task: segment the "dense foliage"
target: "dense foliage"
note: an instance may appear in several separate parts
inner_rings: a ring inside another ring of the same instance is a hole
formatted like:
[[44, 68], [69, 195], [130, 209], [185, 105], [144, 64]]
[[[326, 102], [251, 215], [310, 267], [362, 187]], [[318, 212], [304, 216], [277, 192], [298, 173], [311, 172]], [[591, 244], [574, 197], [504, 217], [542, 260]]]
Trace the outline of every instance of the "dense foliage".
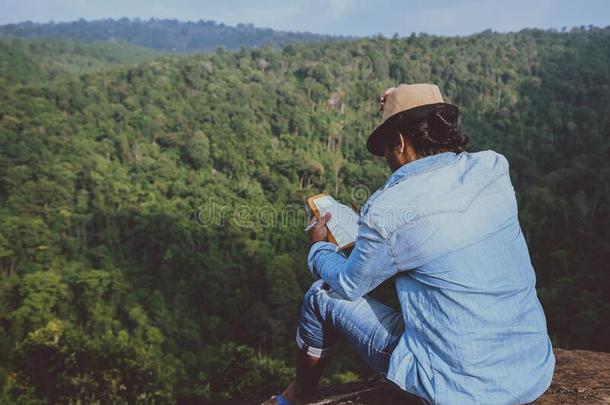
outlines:
[[166, 19], [152, 19], [146, 20], [123, 18], [89, 21], [82, 19], [73, 22], [43, 23], [25, 22], [0, 26], [0, 34], [23, 37], [42, 37], [65, 38], [88, 41], [121, 41], [160, 50], [176, 52], [205, 51], [215, 50], [218, 46], [231, 50], [237, 50], [243, 46], [255, 47], [260, 46], [276, 47], [288, 44], [331, 40], [337, 40], [339, 37], [309, 33], [286, 32], [256, 27], [251, 24], [241, 24], [230, 26], [210, 20], [201, 20], [194, 22], [184, 22]]
[[150, 60], [159, 55], [159, 52], [148, 48], [127, 44], [104, 43], [84, 44], [78, 41], [46, 39], [28, 39], [24, 40], [10, 37], [0, 37], [0, 83], [3, 88], [8, 83], [18, 82], [24, 84], [46, 80], [65, 79], [76, 74], [98, 71], [126, 65], [131, 65]]
[[[520, 216], [538, 278], [538, 287], [555, 345], [610, 351], [609, 199], [610, 29], [590, 28], [563, 33], [529, 30], [508, 34], [486, 32], [472, 36], [447, 38], [423, 35], [389, 39], [378, 38], [310, 45], [288, 45], [281, 50], [255, 49], [186, 56], [166, 56], [135, 66], [51, 78], [40, 64], [31, 72], [18, 42], [1, 44], [16, 51], [1, 53], [0, 92], [0, 332], [1, 374], [4, 398], [53, 402], [159, 402], [270, 394], [290, 379], [295, 322], [301, 297], [312, 280], [305, 269], [306, 241], [302, 231], [304, 198], [325, 190], [348, 202], [363, 203], [365, 191], [380, 187], [388, 174], [384, 162], [367, 154], [364, 140], [379, 118], [377, 99], [382, 89], [400, 82], [435, 82], [451, 102], [460, 105], [462, 129], [472, 138], [472, 150], [491, 148], [507, 156], [520, 205]], [[338, 356], [327, 376], [340, 381], [364, 370], [351, 356]], [[393, 299], [388, 285], [375, 293]]]

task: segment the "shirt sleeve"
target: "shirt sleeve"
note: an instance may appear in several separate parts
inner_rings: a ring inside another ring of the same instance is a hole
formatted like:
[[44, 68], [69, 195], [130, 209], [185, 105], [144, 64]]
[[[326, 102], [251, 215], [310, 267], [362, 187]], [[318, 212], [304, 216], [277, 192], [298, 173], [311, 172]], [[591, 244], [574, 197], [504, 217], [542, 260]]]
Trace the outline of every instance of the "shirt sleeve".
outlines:
[[361, 297], [398, 272], [396, 261], [388, 242], [376, 229], [361, 218], [357, 237], [354, 248], [348, 258], [342, 254], [334, 244], [327, 242], [318, 242], [313, 244], [308, 255], [308, 266], [314, 277], [324, 279], [333, 290], [349, 300], [354, 300]]

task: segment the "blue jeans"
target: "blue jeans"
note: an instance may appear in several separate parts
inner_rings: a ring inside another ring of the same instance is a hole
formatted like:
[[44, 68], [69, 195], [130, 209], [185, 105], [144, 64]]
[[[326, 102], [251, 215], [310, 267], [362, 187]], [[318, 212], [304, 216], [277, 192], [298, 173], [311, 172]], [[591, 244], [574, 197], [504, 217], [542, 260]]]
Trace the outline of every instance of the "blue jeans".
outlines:
[[393, 309], [366, 295], [351, 302], [334, 291], [322, 280], [317, 280], [306, 293], [302, 304], [296, 338], [299, 348], [305, 349], [310, 356], [319, 358], [328, 355], [341, 338], [348, 342], [374, 371], [387, 375], [391, 355], [404, 331], [404, 322], [401, 311]]

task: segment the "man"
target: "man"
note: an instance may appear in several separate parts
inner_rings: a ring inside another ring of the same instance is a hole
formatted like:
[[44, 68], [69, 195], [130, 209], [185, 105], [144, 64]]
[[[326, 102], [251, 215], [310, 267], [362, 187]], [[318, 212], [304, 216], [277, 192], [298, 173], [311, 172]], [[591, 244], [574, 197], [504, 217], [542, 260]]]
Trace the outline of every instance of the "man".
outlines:
[[[339, 337], [349, 342], [370, 366], [403, 389], [430, 403], [447, 404], [481, 403], [486, 404], [515, 404], [532, 402], [550, 386], [555, 360], [546, 329], [546, 320], [535, 291], [535, 276], [517, 216], [517, 206], [506, 159], [493, 151], [470, 153], [463, 151], [468, 139], [457, 130], [458, 108], [444, 102], [439, 88], [431, 84], [402, 85], [388, 90], [382, 99], [383, 121], [368, 138], [367, 147], [373, 155], [384, 156], [393, 173], [382, 188], [373, 194], [361, 210], [358, 236], [353, 250], [348, 258], [327, 241], [326, 216], [310, 232], [311, 246], [308, 258], [309, 271], [318, 279], [305, 295], [296, 337], [298, 345], [296, 379], [281, 395], [268, 400], [265, 404], [302, 404], [314, 397], [323, 366]], [[365, 295], [389, 277], [394, 279], [401, 310], [393, 309]]]

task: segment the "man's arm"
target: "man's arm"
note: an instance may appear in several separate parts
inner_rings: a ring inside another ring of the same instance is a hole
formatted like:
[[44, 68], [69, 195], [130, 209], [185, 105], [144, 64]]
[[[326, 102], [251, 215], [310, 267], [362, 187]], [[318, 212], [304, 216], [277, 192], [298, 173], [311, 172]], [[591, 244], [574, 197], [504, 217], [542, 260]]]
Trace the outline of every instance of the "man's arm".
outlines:
[[313, 241], [308, 257], [308, 266], [314, 277], [319, 277], [325, 280], [333, 290], [349, 300], [355, 300], [375, 288], [384, 281], [397, 273], [398, 269], [394, 255], [387, 240], [371, 225], [361, 218], [355, 246], [348, 259], [339, 252], [336, 245], [325, 241]]

